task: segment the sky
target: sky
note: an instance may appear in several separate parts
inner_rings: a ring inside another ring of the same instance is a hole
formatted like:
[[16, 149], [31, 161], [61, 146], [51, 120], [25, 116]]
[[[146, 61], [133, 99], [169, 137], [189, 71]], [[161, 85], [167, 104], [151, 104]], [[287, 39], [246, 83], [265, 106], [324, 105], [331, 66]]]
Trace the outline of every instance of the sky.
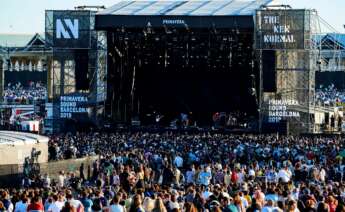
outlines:
[[[103, 5], [108, 7], [119, 1], [117, 0], [1, 0], [0, 15], [0, 33], [4, 34], [26, 34], [43, 33], [44, 29], [45, 9], [74, 9], [75, 6], [86, 5]], [[344, 10], [345, 6], [345, 0], [274, 0], [274, 4], [288, 4], [295, 8], [299, 8], [316, 9], [318, 12], [320, 17], [333, 27], [334, 27], [334, 31], [327, 27], [326, 30], [345, 33], [345, 30], [343, 26], [345, 23], [345, 14]]]

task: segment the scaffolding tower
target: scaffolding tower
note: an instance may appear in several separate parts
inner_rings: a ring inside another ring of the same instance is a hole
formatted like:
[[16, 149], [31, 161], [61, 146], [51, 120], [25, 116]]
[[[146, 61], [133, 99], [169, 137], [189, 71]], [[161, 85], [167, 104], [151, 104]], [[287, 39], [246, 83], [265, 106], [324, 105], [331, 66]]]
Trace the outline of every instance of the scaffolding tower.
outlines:
[[[316, 19], [315, 27], [316, 25], [316, 30], [314, 36], [315, 44], [319, 52], [319, 67], [318, 71], [345, 71], [345, 47], [343, 43], [339, 43], [338, 41], [343, 39], [344, 35], [339, 32], [322, 18], [322, 17], [316, 16], [315, 21]], [[334, 39], [332, 43], [327, 42], [330, 40], [328, 38]]]
[[265, 86], [261, 83], [260, 90], [260, 122], [261, 130], [267, 125], [271, 125], [284, 123], [285, 132], [293, 134], [308, 133], [313, 132], [313, 116], [315, 85], [315, 76], [316, 66], [319, 54], [313, 39], [317, 26], [316, 11], [312, 10], [299, 10], [291, 9], [289, 6], [284, 5], [276, 7], [265, 7], [257, 11], [256, 20], [256, 48], [259, 60], [261, 72], [261, 82], [265, 83], [267, 74], [263, 73], [264, 60], [263, 56], [266, 51], [274, 51], [274, 76], [275, 90], [265, 90]]
[[[53, 125], [54, 131], [60, 131], [66, 118], [76, 120], [81, 119], [93, 122], [95, 125], [104, 115], [104, 103], [106, 96], [107, 47], [106, 34], [102, 31], [96, 31], [95, 26], [95, 18], [96, 12], [88, 10], [46, 10], [46, 46], [52, 49], [52, 56], [49, 61], [48, 73], [49, 99], [53, 104]], [[80, 107], [87, 108], [87, 114], [77, 114], [72, 111], [68, 113], [73, 115], [73, 117], [61, 117], [61, 96], [82, 96], [88, 99]], [[65, 29], [59, 31], [57, 22], [61, 22], [59, 26]], [[79, 76], [83, 76], [83, 80], [78, 79], [78, 72]], [[78, 86], [78, 82], [83, 84]]]

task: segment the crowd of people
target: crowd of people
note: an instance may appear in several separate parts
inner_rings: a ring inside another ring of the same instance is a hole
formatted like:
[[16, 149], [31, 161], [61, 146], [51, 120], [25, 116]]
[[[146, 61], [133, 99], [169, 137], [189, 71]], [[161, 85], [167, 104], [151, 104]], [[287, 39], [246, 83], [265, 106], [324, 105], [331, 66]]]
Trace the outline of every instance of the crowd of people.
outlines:
[[23, 85], [19, 82], [17, 83], [9, 83], [4, 89], [4, 93], [3, 97], [5, 103], [10, 103], [31, 104], [35, 101], [40, 100], [45, 100], [47, 96], [47, 89], [45, 85], [43, 83], [39, 82], [29, 82], [28, 85]]
[[321, 85], [315, 92], [315, 96], [316, 104], [324, 106], [336, 106], [337, 103], [341, 102], [345, 102], [345, 91], [343, 90], [338, 89], [332, 84], [328, 86], [323, 86]]
[[141, 212], [146, 211], [215, 211], [238, 212], [262, 211], [266, 212], [293, 211], [324, 211], [330, 212], [345, 211], [345, 186], [343, 178], [345, 164], [342, 159], [344, 143], [341, 138], [280, 137], [276, 135], [234, 135], [202, 133], [190, 134], [168, 132], [159, 134], [137, 132], [139, 133], [93, 133], [65, 134], [52, 137], [49, 143], [49, 152], [50, 160], [59, 160], [67, 158], [75, 158], [96, 154], [98, 159], [91, 164], [81, 164], [78, 171], [67, 172], [61, 171], [56, 179], [52, 179], [46, 174], [39, 178], [32, 180], [25, 178], [21, 189], [0, 189], [0, 211], [117, 211]]

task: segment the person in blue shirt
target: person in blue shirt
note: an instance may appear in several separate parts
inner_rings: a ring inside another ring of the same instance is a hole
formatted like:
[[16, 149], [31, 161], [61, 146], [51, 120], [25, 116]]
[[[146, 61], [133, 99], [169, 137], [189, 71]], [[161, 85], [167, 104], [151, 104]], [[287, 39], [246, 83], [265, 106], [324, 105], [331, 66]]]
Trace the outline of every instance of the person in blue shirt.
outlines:
[[91, 212], [91, 208], [93, 204], [92, 200], [89, 198], [87, 192], [83, 191], [82, 194], [82, 198], [80, 200], [84, 207], [84, 211], [87, 212]]
[[271, 200], [274, 202], [278, 202], [279, 197], [278, 196], [276, 192], [271, 189], [268, 189], [267, 194], [265, 197], [265, 199], [266, 201]]
[[206, 165], [204, 169], [201, 173], [200, 171], [199, 178], [200, 185], [201, 184], [207, 186], [210, 184], [210, 181], [212, 177], [211, 173], [208, 169]]

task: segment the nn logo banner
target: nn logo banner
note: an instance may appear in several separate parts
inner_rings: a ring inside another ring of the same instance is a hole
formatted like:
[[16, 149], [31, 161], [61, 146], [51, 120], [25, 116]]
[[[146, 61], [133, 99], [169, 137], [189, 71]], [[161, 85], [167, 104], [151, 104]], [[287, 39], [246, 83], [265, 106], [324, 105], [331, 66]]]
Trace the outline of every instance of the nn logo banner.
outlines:
[[78, 39], [79, 37], [79, 20], [77, 19], [73, 19], [73, 23], [71, 19], [56, 19], [56, 38], [59, 39], [63, 38], [66, 39]]
[[94, 20], [95, 16], [89, 11], [67, 10], [47, 10], [45, 23], [46, 27], [46, 46], [48, 47], [66, 49], [85, 49], [90, 48], [91, 44], [91, 32], [95, 29], [91, 24], [91, 20]]

